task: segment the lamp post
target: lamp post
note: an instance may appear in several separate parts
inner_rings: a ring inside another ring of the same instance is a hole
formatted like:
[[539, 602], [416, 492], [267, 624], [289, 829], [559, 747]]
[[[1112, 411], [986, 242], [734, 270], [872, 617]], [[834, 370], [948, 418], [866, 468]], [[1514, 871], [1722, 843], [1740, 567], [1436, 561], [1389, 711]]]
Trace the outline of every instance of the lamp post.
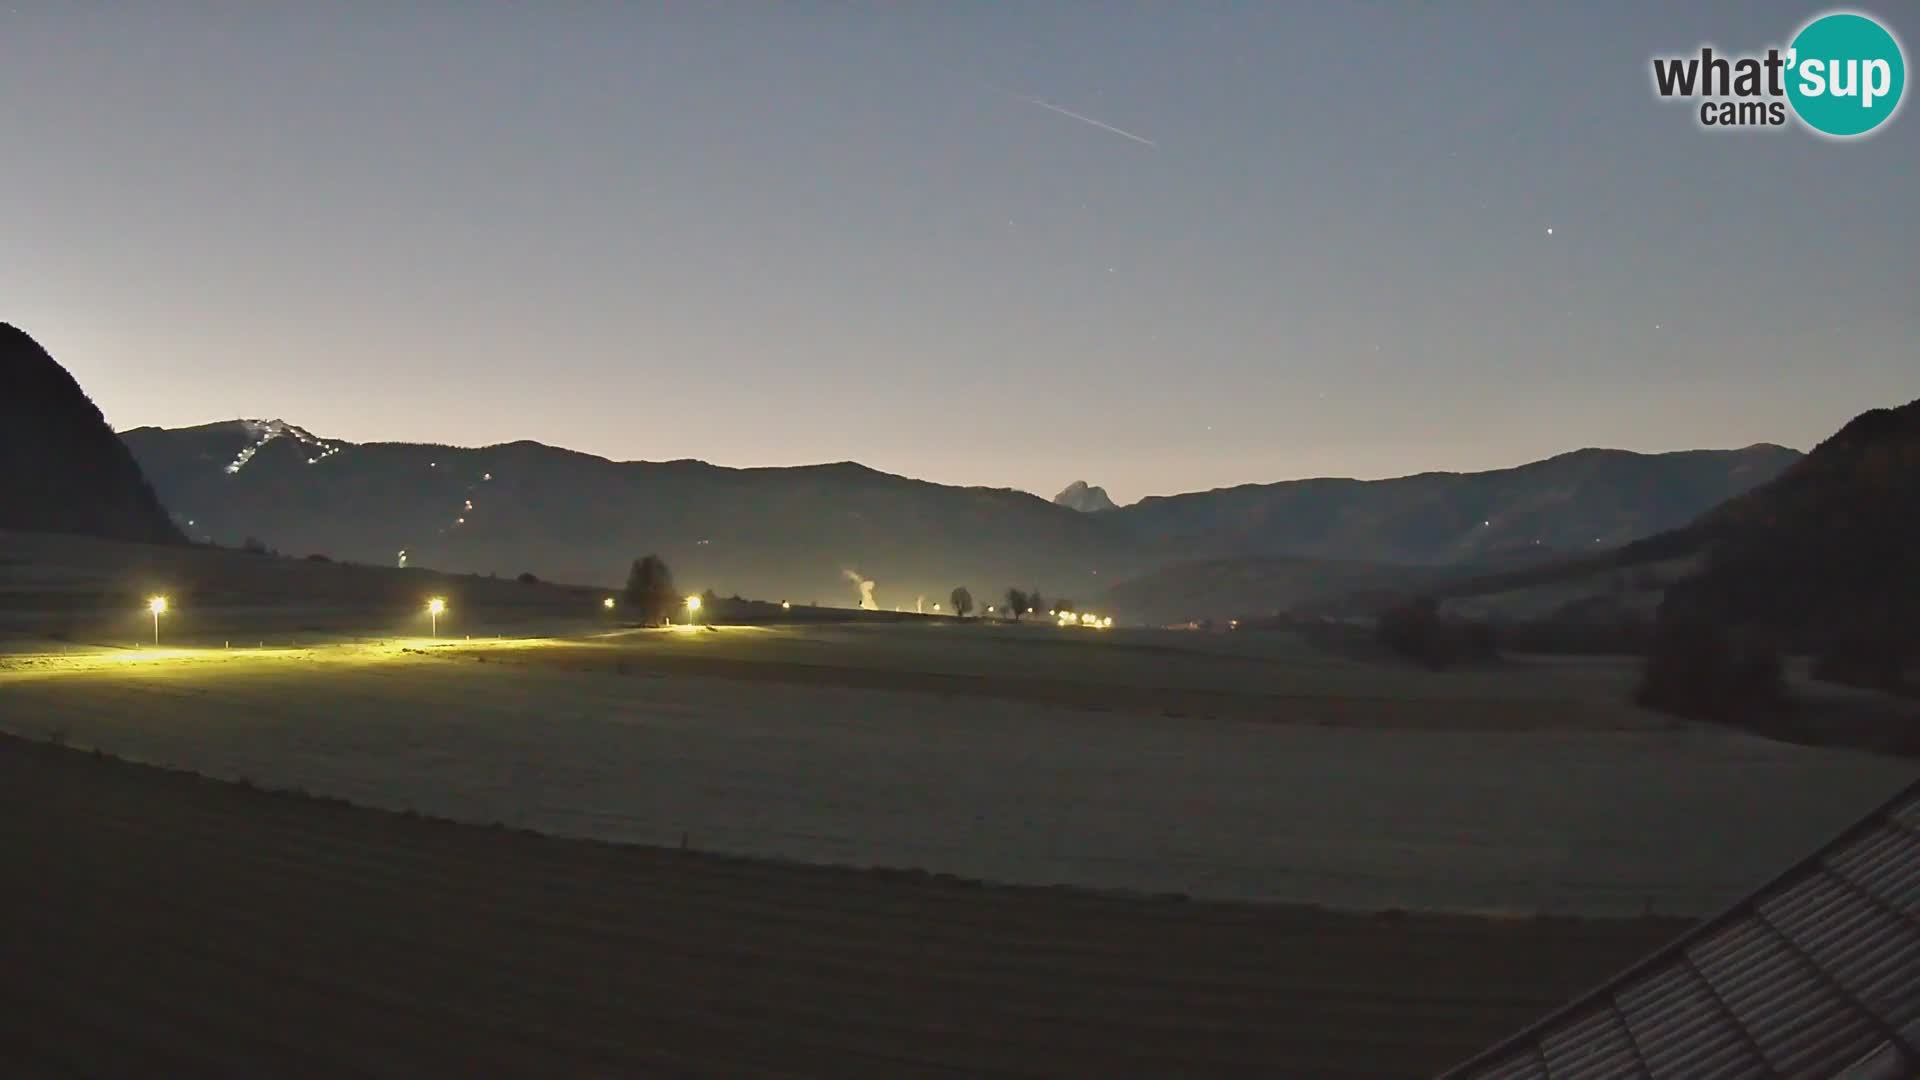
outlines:
[[427, 608], [430, 618], [431, 636], [437, 639], [437, 617], [446, 610], [446, 603], [444, 599], [439, 597], [435, 597], [428, 601]]
[[153, 641], [155, 646], [159, 646], [159, 630], [160, 616], [168, 610], [167, 597], [156, 595], [149, 598], [147, 605], [153, 620]]
[[695, 619], [702, 605], [701, 597], [695, 595], [689, 595], [684, 602], [688, 613], [688, 627], [694, 626]]

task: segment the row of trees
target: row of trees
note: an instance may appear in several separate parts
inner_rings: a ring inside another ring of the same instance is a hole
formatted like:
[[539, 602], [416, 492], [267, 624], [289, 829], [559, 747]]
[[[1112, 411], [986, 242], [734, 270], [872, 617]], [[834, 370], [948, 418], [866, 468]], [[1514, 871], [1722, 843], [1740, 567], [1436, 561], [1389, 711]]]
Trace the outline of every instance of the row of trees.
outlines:
[[1423, 596], [1395, 606], [1380, 614], [1375, 629], [1377, 641], [1392, 652], [1437, 670], [1465, 662], [1491, 660], [1498, 656], [1492, 627], [1484, 621], [1463, 621], [1443, 617], [1435, 598]]
[[[1687, 718], [1733, 723], [1778, 732], [1791, 706], [1784, 679], [1784, 652], [1778, 637], [1751, 627], [1731, 628], [1702, 614], [1668, 612], [1645, 632], [1648, 637], [1633, 650], [1647, 656], [1635, 699], [1641, 704]], [[1433, 597], [1418, 597], [1381, 612], [1375, 627], [1377, 641], [1391, 652], [1436, 669], [1499, 657], [1493, 625], [1446, 617]], [[1504, 635], [1531, 624], [1521, 623], [1501, 628]], [[1530, 651], [1538, 642], [1523, 638], [1519, 648]], [[1594, 639], [1604, 646], [1615, 644], [1612, 638]]]
[[1793, 703], [1785, 679], [1785, 651], [1778, 636], [1756, 626], [1729, 626], [1701, 612], [1669, 612], [1657, 624], [1636, 698], [1637, 703], [1682, 717], [1736, 725], [1778, 736], [1794, 736]]
[[[1048, 604], [1039, 590], [1026, 591], [1016, 588], [1009, 588], [1005, 595], [1005, 612], [1016, 622], [1027, 614], [1036, 612]], [[954, 588], [949, 598], [952, 609], [960, 618], [966, 618], [976, 610], [975, 601], [970, 591], [964, 586]], [[1062, 599], [1054, 602], [1049, 611], [1073, 611], [1077, 610], [1072, 600]]]
[[[1726, 724], [1793, 741], [1820, 741], [1799, 714], [1786, 679], [1786, 657], [1792, 651], [1787, 637], [1757, 621], [1735, 622], [1712, 610], [1683, 602], [1669, 602], [1655, 621], [1635, 624], [1635, 633], [1601, 627], [1599, 637], [1562, 642], [1550, 636], [1546, 644], [1600, 645], [1585, 651], [1639, 652], [1646, 658], [1634, 699], [1641, 705], [1681, 717]], [[1491, 660], [1498, 656], [1492, 624], [1446, 617], [1432, 598], [1417, 598], [1381, 612], [1375, 627], [1377, 641], [1393, 653], [1439, 670], [1463, 662]], [[1903, 674], [1911, 654], [1888, 644], [1891, 636], [1863, 626], [1850, 637], [1835, 637], [1814, 651], [1813, 678], [1911, 694]], [[1546, 624], [1501, 625], [1502, 645], [1515, 632]], [[1517, 647], [1529, 652], [1542, 643], [1522, 635]]]
[[[675, 586], [668, 565], [656, 553], [634, 560], [630, 569], [623, 597], [624, 605], [646, 623], [670, 619], [683, 601]], [[1025, 591], [1011, 587], [1006, 594], [1006, 610], [1016, 622], [1030, 612], [1037, 611], [1047, 603], [1039, 590]], [[976, 610], [976, 602], [969, 589], [962, 586], [953, 589], [949, 598], [952, 611], [960, 618], [970, 617]], [[1077, 610], [1071, 600], [1062, 599], [1055, 602], [1051, 610]], [[709, 589], [703, 600], [710, 604], [716, 598]]]

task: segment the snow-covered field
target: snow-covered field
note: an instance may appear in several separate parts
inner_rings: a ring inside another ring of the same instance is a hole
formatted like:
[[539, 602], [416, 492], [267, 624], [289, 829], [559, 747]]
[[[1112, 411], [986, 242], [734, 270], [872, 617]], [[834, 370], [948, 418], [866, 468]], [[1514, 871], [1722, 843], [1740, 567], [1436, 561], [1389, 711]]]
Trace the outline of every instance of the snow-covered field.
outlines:
[[0, 728], [143, 760], [384, 807], [575, 835], [820, 862], [907, 867], [988, 879], [1372, 908], [1698, 914], [1729, 901], [1810, 849], [1911, 778], [1909, 763], [1698, 729], [1482, 731], [1329, 726], [1092, 710], [974, 695], [876, 689], [646, 670], [523, 662], [539, 647], [506, 643], [422, 653], [391, 646], [0, 657]]

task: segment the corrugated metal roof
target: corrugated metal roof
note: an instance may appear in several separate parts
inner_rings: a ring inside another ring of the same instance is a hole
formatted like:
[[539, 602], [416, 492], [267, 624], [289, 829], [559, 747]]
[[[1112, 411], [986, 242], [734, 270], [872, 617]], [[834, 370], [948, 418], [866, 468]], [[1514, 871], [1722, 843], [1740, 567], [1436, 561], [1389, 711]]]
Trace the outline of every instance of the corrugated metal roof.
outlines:
[[1589, 994], [1443, 1076], [1444, 1080], [1574, 1080], [1603, 1077], [1647, 1077], [1682, 1080], [1759, 1077], [1808, 1077], [1868, 1080], [1920, 1077], [1920, 785], [1919, 781], [1781, 876]]

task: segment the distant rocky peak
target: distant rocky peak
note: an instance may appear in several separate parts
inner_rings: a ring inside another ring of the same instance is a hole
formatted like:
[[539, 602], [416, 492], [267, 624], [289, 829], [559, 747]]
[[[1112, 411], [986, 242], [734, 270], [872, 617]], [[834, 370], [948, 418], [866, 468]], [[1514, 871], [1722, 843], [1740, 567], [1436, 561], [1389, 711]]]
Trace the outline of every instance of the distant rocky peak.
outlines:
[[1101, 486], [1089, 486], [1085, 481], [1074, 481], [1055, 496], [1052, 501], [1056, 504], [1081, 512], [1094, 512], [1118, 509], [1116, 505]]

